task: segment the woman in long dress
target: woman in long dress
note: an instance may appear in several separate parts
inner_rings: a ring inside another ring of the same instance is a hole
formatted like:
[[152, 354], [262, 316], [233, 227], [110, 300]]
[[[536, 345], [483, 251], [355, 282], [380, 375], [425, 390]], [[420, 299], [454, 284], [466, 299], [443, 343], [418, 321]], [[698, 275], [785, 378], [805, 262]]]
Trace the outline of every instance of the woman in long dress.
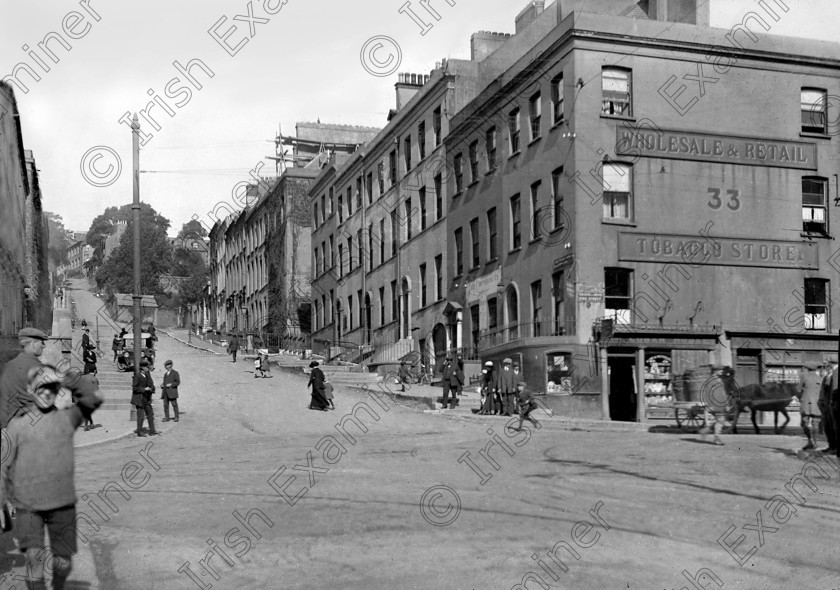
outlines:
[[317, 361], [312, 361], [309, 366], [312, 369], [307, 387], [312, 387], [311, 401], [309, 409], [328, 411], [329, 404], [325, 396], [325, 382], [326, 378]]

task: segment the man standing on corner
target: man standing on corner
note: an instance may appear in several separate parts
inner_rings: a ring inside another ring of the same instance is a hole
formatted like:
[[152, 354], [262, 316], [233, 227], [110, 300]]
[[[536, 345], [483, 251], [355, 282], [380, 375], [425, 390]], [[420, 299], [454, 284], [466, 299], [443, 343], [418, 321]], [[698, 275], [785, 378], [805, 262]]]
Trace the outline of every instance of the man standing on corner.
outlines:
[[163, 390], [161, 396], [164, 403], [164, 415], [163, 422], [170, 421], [169, 408], [171, 402], [174, 412], [174, 421], [179, 422], [178, 393], [178, 388], [180, 384], [180, 376], [178, 372], [172, 368], [174, 363], [168, 359], [164, 364], [165, 372], [163, 378]]
[[17, 357], [7, 363], [0, 378], [0, 429], [5, 429], [10, 419], [16, 414], [17, 410], [25, 406], [30, 398], [27, 388], [29, 384], [28, 377], [29, 372], [32, 368], [43, 366], [38, 357], [43, 354], [45, 343], [49, 336], [40, 330], [33, 328], [24, 328], [18, 333], [19, 343], [23, 350]]
[[148, 419], [149, 429], [149, 435], [155, 435], [160, 434], [155, 430], [153, 409], [151, 401], [155, 386], [149, 371], [149, 362], [144, 358], [140, 363], [140, 373], [133, 378], [132, 390], [133, 392], [131, 403], [135, 406], [137, 414], [137, 433], [138, 437], [142, 437], [146, 436], [142, 431], [144, 416]]
[[[521, 371], [520, 365], [518, 361], [514, 361], [513, 366], [513, 373], [514, 381], [517, 383], [524, 380], [524, 376]], [[515, 415], [519, 413], [519, 394], [513, 396], [513, 404], [512, 411]]]
[[511, 411], [513, 404], [512, 398], [516, 390], [516, 385], [512, 368], [512, 360], [506, 357], [503, 361], [503, 367], [497, 377], [496, 386], [496, 390], [500, 396], [502, 414], [505, 416], [511, 416]]

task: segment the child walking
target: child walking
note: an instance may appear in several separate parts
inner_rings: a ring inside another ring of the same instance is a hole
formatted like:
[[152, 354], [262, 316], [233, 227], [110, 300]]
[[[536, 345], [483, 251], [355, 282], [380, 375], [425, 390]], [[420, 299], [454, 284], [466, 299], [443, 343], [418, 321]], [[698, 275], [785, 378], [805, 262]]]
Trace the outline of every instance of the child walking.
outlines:
[[[77, 549], [74, 473], [73, 433], [104, 400], [92, 375], [74, 375], [67, 385], [77, 397], [77, 404], [62, 410], [55, 409], [55, 400], [64, 383], [64, 377], [51, 365], [32, 368], [28, 374], [27, 403], [10, 421], [2, 441], [4, 459], [0, 465], [0, 506], [5, 506], [7, 501], [16, 509], [15, 534], [26, 561], [27, 588], [44, 588], [45, 568], [52, 564], [52, 588], [62, 590], [72, 567], [71, 560]], [[44, 527], [49, 533], [50, 551], [44, 549]], [[0, 511], [0, 520], [5, 520], [5, 515]], [[2, 522], [4, 529], [10, 523]]]
[[521, 431], [524, 420], [529, 420], [538, 430], [542, 426], [534, 419], [529, 415], [537, 406], [534, 400], [532, 393], [526, 391], [526, 384], [523, 380], [517, 383], [517, 394], [519, 410], [519, 424], [515, 431]]

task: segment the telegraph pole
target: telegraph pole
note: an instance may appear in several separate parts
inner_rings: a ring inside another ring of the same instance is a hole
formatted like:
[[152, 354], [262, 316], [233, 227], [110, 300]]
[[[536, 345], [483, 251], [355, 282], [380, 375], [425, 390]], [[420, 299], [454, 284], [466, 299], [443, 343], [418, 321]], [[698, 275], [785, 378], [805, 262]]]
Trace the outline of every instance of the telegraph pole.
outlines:
[[132, 137], [133, 179], [133, 195], [132, 212], [134, 229], [133, 256], [134, 283], [133, 304], [134, 323], [133, 327], [134, 343], [134, 373], [135, 377], [139, 376], [140, 370], [142, 326], [141, 304], [142, 296], [141, 292], [140, 253], [141, 242], [140, 237], [139, 161], [139, 147], [140, 143], [139, 136], [140, 126], [136, 112], [131, 122]]

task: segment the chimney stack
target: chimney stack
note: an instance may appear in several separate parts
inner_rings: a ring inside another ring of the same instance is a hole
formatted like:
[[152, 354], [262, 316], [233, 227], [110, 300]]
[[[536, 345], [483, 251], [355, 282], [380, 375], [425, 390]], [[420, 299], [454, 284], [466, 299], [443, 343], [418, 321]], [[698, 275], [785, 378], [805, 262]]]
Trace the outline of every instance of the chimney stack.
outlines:
[[396, 111], [399, 112], [411, 99], [420, 89], [428, 78], [422, 74], [412, 73], [398, 73], [398, 81], [395, 85], [396, 93]]
[[522, 30], [535, 21], [538, 16], [545, 10], [545, 0], [532, 0], [517, 16], [515, 20], [515, 31], [518, 35]]

